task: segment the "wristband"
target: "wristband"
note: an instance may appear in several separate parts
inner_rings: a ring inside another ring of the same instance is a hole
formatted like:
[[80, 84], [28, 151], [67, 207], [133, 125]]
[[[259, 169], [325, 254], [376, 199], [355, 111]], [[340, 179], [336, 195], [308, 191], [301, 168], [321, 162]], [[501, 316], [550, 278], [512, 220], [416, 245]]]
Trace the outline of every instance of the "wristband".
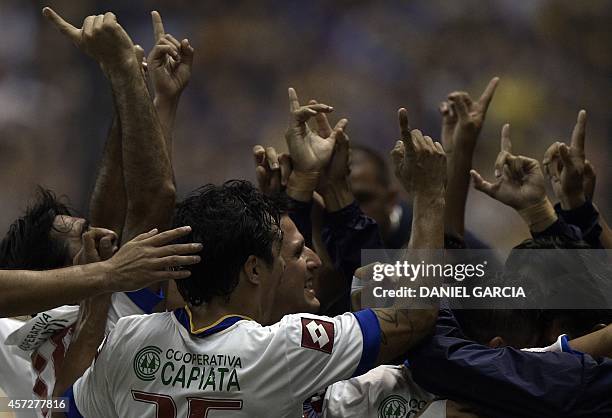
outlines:
[[558, 219], [554, 208], [548, 199], [546, 197], [539, 202], [526, 208], [518, 210], [519, 214], [528, 225], [530, 230], [539, 231], [543, 230]]

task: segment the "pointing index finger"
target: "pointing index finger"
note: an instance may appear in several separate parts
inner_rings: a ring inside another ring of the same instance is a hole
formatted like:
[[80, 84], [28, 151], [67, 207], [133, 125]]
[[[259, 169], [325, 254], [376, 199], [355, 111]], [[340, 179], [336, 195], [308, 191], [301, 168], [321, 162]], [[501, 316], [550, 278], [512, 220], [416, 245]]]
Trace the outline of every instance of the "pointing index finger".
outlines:
[[581, 110], [578, 115], [576, 124], [573, 130], [571, 138], [571, 146], [577, 149], [580, 155], [584, 157], [585, 139], [586, 123], [586, 119], [587, 115], [585, 110]]
[[158, 11], [152, 11], [151, 14], [153, 28], [155, 41], [157, 43], [165, 34], [165, 32], [161, 16]]
[[293, 112], [297, 111], [300, 107], [299, 102], [296, 91], [291, 87], [289, 87], [288, 92], [289, 99], [290, 105], [290, 111]]
[[485, 90], [479, 99], [479, 101], [485, 111], [487, 110], [490, 103], [495, 92], [497, 85], [499, 81], [499, 77], [493, 77], [489, 82]]
[[43, 14], [47, 19], [51, 21], [54, 26], [62, 33], [74, 39], [78, 37], [80, 31], [75, 27], [66, 21], [58, 14], [54, 10], [49, 7], [45, 7], [43, 10]]

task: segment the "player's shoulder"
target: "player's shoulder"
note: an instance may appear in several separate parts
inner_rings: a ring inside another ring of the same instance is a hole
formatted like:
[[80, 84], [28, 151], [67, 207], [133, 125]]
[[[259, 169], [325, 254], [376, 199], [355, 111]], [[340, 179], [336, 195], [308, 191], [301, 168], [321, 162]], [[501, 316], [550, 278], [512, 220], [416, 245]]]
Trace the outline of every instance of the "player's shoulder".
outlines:
[[121, 318], [117, 321], [114, 332], [113, 333], [123, 336], [138, 333], [153, 333], [162, 332], [164, 326], [173, 326], [172, 319], [172, 312], [160, 312], [162, 313], [129, 315]]

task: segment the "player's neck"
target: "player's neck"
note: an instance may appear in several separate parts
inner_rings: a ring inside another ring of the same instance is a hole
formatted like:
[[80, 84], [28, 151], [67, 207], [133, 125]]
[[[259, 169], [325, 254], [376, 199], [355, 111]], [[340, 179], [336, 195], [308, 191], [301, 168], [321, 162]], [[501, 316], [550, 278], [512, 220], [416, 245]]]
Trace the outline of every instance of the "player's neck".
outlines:
[[195, 307], [190, 307], [193, 325], [197, 328], [201, 328], [206, 327], [214, 323], [224, 316], [237, 315], [247, 317], [261, 324], [264, 319], [263, 316], [251, 301], [241, 300], [235, 297], [234, 293], [228, 303], [222, 298], [215, 298], [210, 303]]

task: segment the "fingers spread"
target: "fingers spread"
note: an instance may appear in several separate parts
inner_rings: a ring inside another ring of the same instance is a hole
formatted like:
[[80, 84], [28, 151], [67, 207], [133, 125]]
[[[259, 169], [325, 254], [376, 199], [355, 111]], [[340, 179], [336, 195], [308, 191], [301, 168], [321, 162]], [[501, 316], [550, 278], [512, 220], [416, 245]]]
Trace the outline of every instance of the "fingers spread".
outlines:
[[153, 246], [161, 246], [169, 243], [177, 239], [187, 235], [192, 231], [190, 225], [181, 227], [166, 231], [153, 236], [146, 239], [147, 243]]

